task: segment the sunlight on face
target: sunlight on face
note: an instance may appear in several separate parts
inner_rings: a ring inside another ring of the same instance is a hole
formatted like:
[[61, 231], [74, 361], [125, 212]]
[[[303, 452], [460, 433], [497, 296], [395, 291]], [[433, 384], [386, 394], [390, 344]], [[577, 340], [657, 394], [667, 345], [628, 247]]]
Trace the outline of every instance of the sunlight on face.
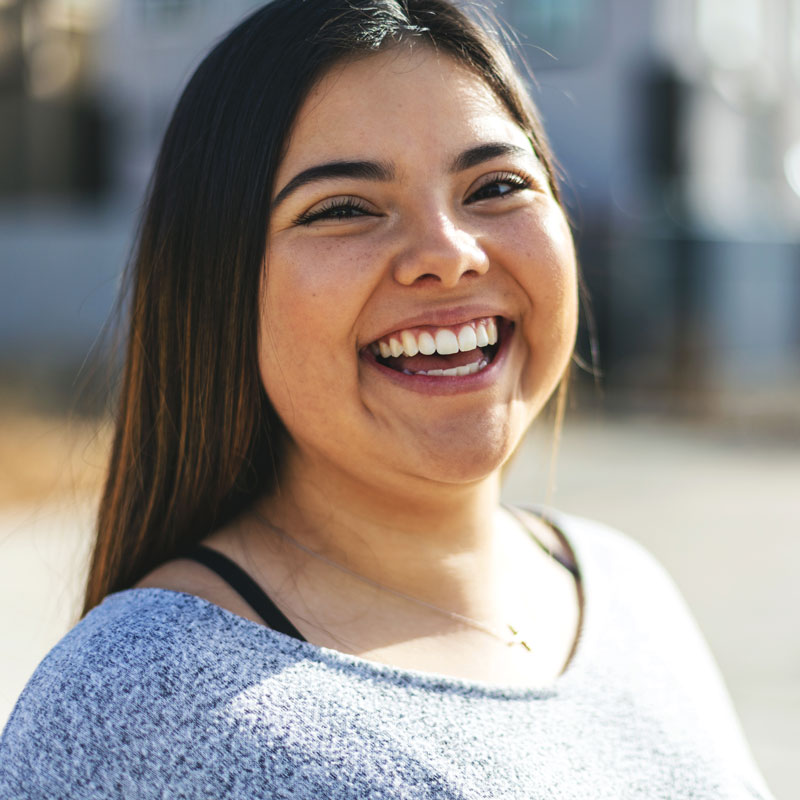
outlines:
[[[394, 487], [406, 480], [473, 481], [490, 475], [505, 461], [562, 376], [572, 350], [576, 326], [576, 270], [570, 232], [528, 138], [482, 80], [446, 56], [420, 46], [399, 48], [334, 68], [313, 91], [301, 109], [276, 180], [265, 267], [259, 362], [265, 388], [291, 435], [297, 459], [316, 459], [374, 486]], [[494, 324], [496, 341], [485, 345]]]

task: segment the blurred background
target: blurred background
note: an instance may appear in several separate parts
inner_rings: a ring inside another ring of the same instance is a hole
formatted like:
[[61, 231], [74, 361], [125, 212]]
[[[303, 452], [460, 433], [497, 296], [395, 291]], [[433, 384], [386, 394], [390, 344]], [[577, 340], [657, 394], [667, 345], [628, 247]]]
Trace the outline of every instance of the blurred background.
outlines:
[[[800, 593], [796, 576], [800, 547], [800, 0], [508, 0], [496, 10], [518, 33], [520, 53], [535, 75], [534, 93], [565, 176], [564, 191], [591, 300], [580, 335], [579, 358], [602, 374], [577, 369], [559, 460], [557, 506], [619, 526], [648, 546], [673, 574], [698, 618], [724, 673], [756, 758], [778, 798], [795, 797], [800, 786]], [[244, 0], [0, 0], [0, 726], [39, 659], [74, 620], [109, 434], [108, 352], [100, 333], [109, 318], [161, 135], [181, 87], [213, 41], [258, 3]], [[551, 471], [549, 422], [542, 420], [515, 461], [505, 492], [510, 500], [542, 502]]]

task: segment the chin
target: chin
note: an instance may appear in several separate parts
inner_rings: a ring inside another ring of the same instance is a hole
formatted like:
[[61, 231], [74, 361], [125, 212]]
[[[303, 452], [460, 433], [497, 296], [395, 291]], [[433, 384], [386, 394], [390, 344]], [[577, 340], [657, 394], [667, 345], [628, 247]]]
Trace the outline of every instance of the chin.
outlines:
[[438, 482], [453, 484], [469, 484], [479, 482], [497, 473], [511, 457], [522, 439], [528, 424], [515, 424], [507, 418], [503, 419], [498, 415], [487, 414], [474, 424], [465, 428], [464, 424], [442, 425], [427, 440], [419, 455], [417, 472], [421, 477]]

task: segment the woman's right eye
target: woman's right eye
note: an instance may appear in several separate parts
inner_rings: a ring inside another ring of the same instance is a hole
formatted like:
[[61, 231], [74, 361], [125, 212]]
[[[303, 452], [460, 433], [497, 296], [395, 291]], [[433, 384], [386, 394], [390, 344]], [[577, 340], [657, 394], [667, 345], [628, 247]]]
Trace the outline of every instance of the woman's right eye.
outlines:
[[351, 197], [335, 198], [317, 205], [297, 216], [293, 222], [297, 225], [309, 225], [318, 221], [330, 221], [334, 222], [345, 221], [364, 216], [378, 216], [361, 199]]

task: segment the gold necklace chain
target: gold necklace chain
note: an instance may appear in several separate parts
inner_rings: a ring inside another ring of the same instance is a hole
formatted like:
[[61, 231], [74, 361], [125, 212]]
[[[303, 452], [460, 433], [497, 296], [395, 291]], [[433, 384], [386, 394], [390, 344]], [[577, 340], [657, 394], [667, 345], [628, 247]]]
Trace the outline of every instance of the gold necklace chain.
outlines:
[[500, 634], [492, 625], [437, 606], [422, 599], [404, 593], [396, 589], [388, 587], [312, 550], [295, 539], [282, 529], [276, 526], [264, 517], [255, 509], [250, 510], [257, 520], [268, 527], [286, 541], [308, 555], [375, 588], [405, 600], [427, 608], [460, 622], [465, 625], [489, 635], [510, 647], [519, 646], [531, 653], [532, 649], [522, 636], [521, 629], [509, 623], [505, 624], [512, 636]]

